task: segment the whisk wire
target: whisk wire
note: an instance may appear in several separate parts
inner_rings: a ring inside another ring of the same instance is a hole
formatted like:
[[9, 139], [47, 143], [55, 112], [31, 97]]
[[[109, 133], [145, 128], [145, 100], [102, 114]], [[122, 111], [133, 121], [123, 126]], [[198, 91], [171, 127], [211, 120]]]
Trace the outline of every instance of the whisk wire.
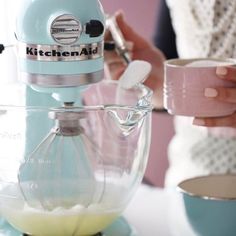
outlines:
[[88, 136], [85, 132], [84, 135], [86, 138], [88, 142], [85, 143], [86, 146], [87, 144], [87, 149], [90, 150], [94, 150], [92, 151], [96, 154], [95, 157], [99, 159], [101, 166], [102, 164], [103, 176], [103, 182], [102, 180], [103, 185], [101, 195], [99, 198], [98, 203], [102, 202], [102, 200], [104, 196], [106, 189], [106, 172], [104, 162], [101, 154], [99, 150], [100, 150], [96, 143], [90, 138]]
[[[20, 166], [19, 171], [17, 176], [18, 180], [19, 188], [22, 195], [24, 199], [24, 201], [33, 206], [33, 203], [26, 194], [27, 191], [28, 193], [28, 190], [24, 191], [24, 188], [23, 183], [26, 181], [25, 178], [27, 176], [28, 181], [32, 176], [37, 176], [36, 179], [38, 179], [39, 175], [37, 171], [37, 175], [35, 173], [34, 162], [34, 160], [30, 158], [38, 153], [37, 152], [41, 153], [41, 147], [45, 144], [47, 144], [46, 149], [48, 149], [53, 140], [55, 136], [54, 134], [50, 132], [40, 143], [29, 156], [25, 159], [24, 163]], [[39, 205], [40, 204], [43, 209], [44, 207], [42, 201], [39, 201]], [[27, 164], [32, 165], [31, 168], [26, 168], [26, 166]], [[32, 174], [33, 173], [31, 177], [29, 174], [29, 172], [30, 170]], [[35, 186], [27, 186], [31, 188], [34, 187], [35, 189]], [[38, 192], [40, 199], [42, 199], [39, 192]], [[49, 143], [48, 141], [49, 139]]]

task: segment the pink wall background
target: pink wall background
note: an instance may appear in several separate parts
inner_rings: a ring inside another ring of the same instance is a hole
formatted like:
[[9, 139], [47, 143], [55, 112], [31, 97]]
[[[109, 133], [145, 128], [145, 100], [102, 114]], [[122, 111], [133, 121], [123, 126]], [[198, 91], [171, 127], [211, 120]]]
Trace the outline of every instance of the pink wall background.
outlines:
[[[147, 170], [145, 176], [148, 181], [154, 185], [162, 187], [164, 182], [165, 172], [168, 166], [167, 155], [167, 150], [168, 144], [174, 133], [173, 128], [173, 122], [172, 117], [167, 114], [163, 113], [159, 113], [153, 112], [153, 117], [152, 140], [150, 154]], [[159, 4], [159, 0], [136, 0], [131, 1], [127, 0], [101, 0], [105, 10], [107, 13], [112, 14], [121, 8], [124, 12], [127, 20], [132, 27], [138, 32], [146, 38], [151, 41], [153, 36], [157, 15]]]

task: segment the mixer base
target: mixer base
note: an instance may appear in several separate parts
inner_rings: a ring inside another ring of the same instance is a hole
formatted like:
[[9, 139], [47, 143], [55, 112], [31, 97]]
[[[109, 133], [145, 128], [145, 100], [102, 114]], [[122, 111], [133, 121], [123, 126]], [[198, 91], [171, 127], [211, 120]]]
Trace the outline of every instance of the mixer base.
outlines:
[[[102, 233], [96, 233], [98, 234], [94, 235], [95, 236], [106, 236]], [[29, 236], [31, 235], [26, 234], [23, 234], [23, 236]]]
[[[99, 233], [93, 236], [137, 236], [136, 232], [135, 231], [128, 223], [123, 217], [121, 217], [118, 219], [111, 225], [101, 233]], [[19, 233], [21, 232], [17, 231], [12, 227], [3, 219], [0, 218], [0, 236], [2, 235], [7, 236], [30, 236], [30, 235]]]
[[[98, 234], [94, 235], [95, 236], [106, 236], [102, 233], [96, 233]], [[23, 236], [29, 236], [31, 235], [26, 234], [23, 234]]]

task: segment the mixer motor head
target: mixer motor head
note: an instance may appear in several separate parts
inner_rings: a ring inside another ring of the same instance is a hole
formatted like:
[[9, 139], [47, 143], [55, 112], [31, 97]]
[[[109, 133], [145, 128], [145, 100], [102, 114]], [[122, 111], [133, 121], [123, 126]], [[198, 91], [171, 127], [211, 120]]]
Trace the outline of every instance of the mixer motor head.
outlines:
[[16, 37], [18, 42], [18, 54], [21, 77], [22, 81], [36, 88], [40, 87], [41, 91], [45, 88], [50, 89], [53, 94], [55, 88], [61, 88], [76, 87], [98, 82], [103, 79], [104, 73], [103, 56], [105, 20], [105, 16], [101, 5], [98, 0], [52, 0], [48, 1], [42, 0], [22, 0], [19, 9], [17, 17]]

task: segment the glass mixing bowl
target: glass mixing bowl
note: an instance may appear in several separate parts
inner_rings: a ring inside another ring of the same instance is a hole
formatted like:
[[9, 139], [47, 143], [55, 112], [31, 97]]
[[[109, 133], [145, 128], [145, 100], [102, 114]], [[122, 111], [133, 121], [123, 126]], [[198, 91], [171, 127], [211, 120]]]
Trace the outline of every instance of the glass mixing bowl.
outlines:
[[149, 152], [151, 131], [151, 102], [152, 92], [143, 85], [139, 85], [129, 90], [120, 89], [117, 82], [104, 80], [83, 90], [81, 104], [73, 107], [63, 108], [49, 95], [39, 93], [27, 86], [21, 85], [2, 86], [0, 90], [0, 124], [0, 214], [14, 227], [22, 232], [35, 236], [42, 235], [46, 236], [93, 235], [101, 231], [113, 222], [117, 217], [121, 215], [142, 180], [146, 166]]

